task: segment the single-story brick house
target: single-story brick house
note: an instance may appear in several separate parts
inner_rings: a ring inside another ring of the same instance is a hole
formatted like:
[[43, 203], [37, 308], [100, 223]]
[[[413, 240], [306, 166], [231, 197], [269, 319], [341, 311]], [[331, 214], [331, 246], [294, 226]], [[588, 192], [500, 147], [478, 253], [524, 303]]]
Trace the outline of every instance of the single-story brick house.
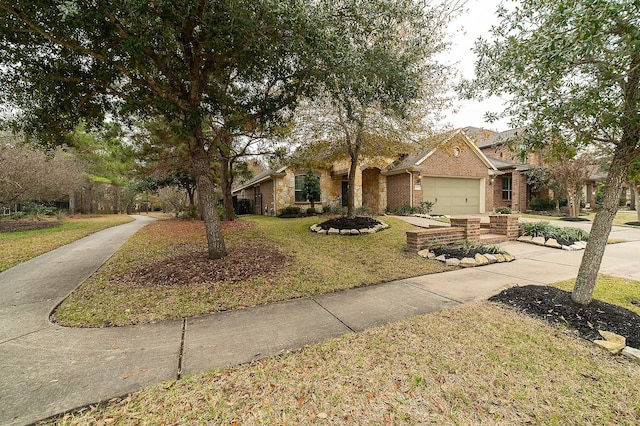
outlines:
[[[418, 154], [400, 155], [396, 158], [363, 159], [357, 168], [355, 182], [355, 207], [365, 206], [369, 211], [381, 213], [405, 206], [419, 207], [421, 202], [428, 201], [435, 203], [432, 212], [436, 214], [468, 214], [492, 211], [494, 204], [494, 181], [501, 173], [467, 135], [462, 129], [445, 133], [435, 147]], [[311, 205], [301, 197], [303, 177], [308, 169], [284, 166], [264, 172], [233, 190], [233, 196], [251, 200], [255, 214], [276, 214], [286, 206], [298, 206], [304, 209]], [[321, 182], [321, 195], [316, 204], [318, 208], [329, 205], [335, 207], [346, 205], [348, 161], [332, 163], [331, 168], [318, 168], [314, 170]]]
[[502, 173], [495, 179], [493, 198], [494, 202], [492, 209], [502, 206], [508, 207], [515, 211], [525, 211], [528, 207], [532, 197], [548, 198], [553, 195], [549, 190], [534, 192], [527, 183], [526, 172], [533, 166], [544, 167], [542, 151], [524, 151], [524, 146], [517, 146], [517, 139], [525, 134], [527, 130], [522, 128], [499, 132], [473, 127], [468, 127], [463, 130], [474, 142], [496, 169]]

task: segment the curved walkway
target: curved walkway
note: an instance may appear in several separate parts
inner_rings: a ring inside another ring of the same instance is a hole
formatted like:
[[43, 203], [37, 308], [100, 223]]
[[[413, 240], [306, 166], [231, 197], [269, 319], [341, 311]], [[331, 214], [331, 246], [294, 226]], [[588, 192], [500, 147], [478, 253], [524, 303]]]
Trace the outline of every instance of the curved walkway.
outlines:
[[[505, 249], [517, 257], [517, 261], [412, 278], [368, 287], [194, 318], [130, 327], [95, 329], [74, 329], [61, 327], [49, 322], [50, 311], [113, 254], [128, 237], [153, 219], [137, 215], [134, 222], [105, 230], [31, 260], [0, 274], [0, 424], [26, 424], [88, 404], [100, 402], [138, 390], [145, 386], [210, 369], [239, 364], [297, 349], [314, 342], [490, 296], [503, 288], [517, 284], [544, 284], [575, 276], [582, 252], [566, 252], [520, 243], [504, 243]], [[640, 262], [635, 254], [640, 247], [640, 231], [626, 228], [619, 233], [631, 242], [609, 246], [601, 271], [640, 279]]]

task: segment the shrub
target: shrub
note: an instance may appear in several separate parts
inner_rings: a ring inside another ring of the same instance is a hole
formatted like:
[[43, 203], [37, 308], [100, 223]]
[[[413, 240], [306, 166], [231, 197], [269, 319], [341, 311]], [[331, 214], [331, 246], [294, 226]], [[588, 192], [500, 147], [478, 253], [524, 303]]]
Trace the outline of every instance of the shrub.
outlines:
[[428, 201], [424, 201], [420, 203], [420, 213], [423, 214], [429, 214], [432, 210], [432, 209], [435, 204], [435, 202]]
[[240, 215], [251, 214], [252, 212], [252, 204], [250, 199], [242, 198], [237, 200], [236, 213], [236, 214]]
[[369, 215], [371, 214], [371, 210], [366, 206], [361, 206], [357, 208], [356, 209], [356, 215], [365, 216]]
[[313, 215], [317, 213], [315, 208], [310, 207], [306, 209], [306, 213], [309, 215]]
[[282, 209], [281, 208], [280, 214], [283, 215], [295, 215], [300, 214], [301, 209], [299, 208], [301, 207], [293, 206], [288, 206]]
[[572, 243], [579, 241], [586, 241], [589, 237], [589, 232], [580, 228], [564, 227], [559, 227], [551, 225], [547, 222], [534, 222], [532, 223], [525, 223], [521, 225], [522, 235], [529, 235], [535, 237], [544, 237], [545, 239], [552, 238], [559, 240], [563, 240]]
[[189, 205], [181, 207], [176, 214], [177, 218], [182, 219], [197, 219], [199, 218], [199, 214], [198, 209], [196, 205]]
[[556, 207], [556, 200], [547, 198], [543, 198], [533, 197], [530, 202], [529, 207], [531, 210], [538, 211], [543, 211], [554, 210]]
[[400, 207], [394, 211], [394, 214], [401, 216], [407, 216], [415, 214], [418, 212], [418, 209], [414, 207], [407, 205]]
[[495, 207], [495, 212], [499, 214], [511, 214], [512, 212], [511, 208], [505, 206]]

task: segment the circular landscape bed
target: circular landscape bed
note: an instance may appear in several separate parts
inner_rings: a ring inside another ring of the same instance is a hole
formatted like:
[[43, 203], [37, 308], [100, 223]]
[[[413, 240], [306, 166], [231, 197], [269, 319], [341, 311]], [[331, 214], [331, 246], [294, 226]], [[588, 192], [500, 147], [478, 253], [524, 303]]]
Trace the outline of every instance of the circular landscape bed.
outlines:
[[328, 220], [319, 224], [312, 225], [309, 229], [313, 232], [320, 234], [333, 235], [352, 235], [369, 234], [374, 233], [389, 227], [389, 225], [375, 218], [366, 216], [360, 216], [353, 218], [341, 217]]

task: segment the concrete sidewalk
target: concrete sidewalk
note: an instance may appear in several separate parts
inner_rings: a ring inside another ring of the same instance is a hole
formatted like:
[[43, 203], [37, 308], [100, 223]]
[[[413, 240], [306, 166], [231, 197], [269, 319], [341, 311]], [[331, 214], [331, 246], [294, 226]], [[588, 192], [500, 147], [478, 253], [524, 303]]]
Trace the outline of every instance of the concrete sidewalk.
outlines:
[[[373, 286], [177, 321], [168, 321], [140, 326], [100, 329], [70, 329], [51, 324], [48, 319], [51, 310], [96, 269], [134, 232], [149, 222], [148, 218], [138, 217], [136, 222], [107, 230], [61, 248], [0, 274], [0, 424], [26, 424], [75, 408], [130, 393], [148, 385], [215, 368], [239, 364], [298, 349], [311, 343], [487, 297], [511, 285], [544, 284], [575, 276], [582, 252], [569, 252], [515, 242], [503, 244], [504, 248], [518, 259], [514, 262], [405, 279]], [[608, 247], [602, 271], [640, 278], [640, 263], [630, 255], [640, 248], [640, 231], [631, 229], [635, 241]]]

